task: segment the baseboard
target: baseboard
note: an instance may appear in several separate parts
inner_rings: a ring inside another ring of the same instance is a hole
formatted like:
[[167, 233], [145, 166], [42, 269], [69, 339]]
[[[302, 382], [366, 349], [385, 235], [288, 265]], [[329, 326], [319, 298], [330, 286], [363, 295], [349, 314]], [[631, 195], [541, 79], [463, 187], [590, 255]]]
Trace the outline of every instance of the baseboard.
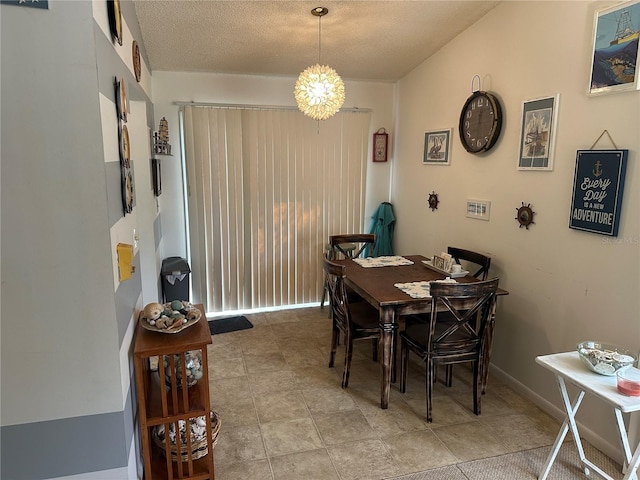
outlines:
[[[529, 388], [513, 377], [494, 365], [490, 363], [490, 374], [511, 388], [517, 393], [530, 400], [547, 413], [558, 420], [559, 422], [563, 422], [566, 416], [564, 410], [552, 403]], [[577, 422], [579, 432], [581, 437], [587, 441], [592, 445], [615, 461], [622, 465], [624, 461], [624, 457], [619, 444], [613, 444], [605, 440], [581, 422]], [[570, 431], [566, 435], [571, 436]]]

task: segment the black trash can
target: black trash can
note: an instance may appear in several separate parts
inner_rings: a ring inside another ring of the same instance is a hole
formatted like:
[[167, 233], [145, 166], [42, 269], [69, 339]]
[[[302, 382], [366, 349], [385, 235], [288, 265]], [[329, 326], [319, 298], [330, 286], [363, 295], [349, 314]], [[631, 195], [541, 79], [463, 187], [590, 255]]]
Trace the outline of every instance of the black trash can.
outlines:
[[162, 287], [164, 302], [170, 302], [174, 300], [180, 300], [189, 301], [189, 275], [191, 271], [188, 263], [183, 257], [168, 257], [163, 260], [161, 269]]

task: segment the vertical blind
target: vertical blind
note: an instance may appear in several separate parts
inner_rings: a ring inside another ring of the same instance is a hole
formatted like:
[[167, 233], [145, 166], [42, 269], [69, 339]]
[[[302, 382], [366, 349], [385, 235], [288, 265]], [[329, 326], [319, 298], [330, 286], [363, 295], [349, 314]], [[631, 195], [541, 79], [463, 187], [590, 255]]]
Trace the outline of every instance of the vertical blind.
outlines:
[[361, 232], [364, 224], [364, 202], [370, 114], [357, 112], [339, 113], [320, 124], [296, 111], [187, 106], [184, 111], [184, 135], [193, 301], [204, 305], [208, 313], [312, 303], [319, 300], [323, 284], [321, 256], [330, 234]]

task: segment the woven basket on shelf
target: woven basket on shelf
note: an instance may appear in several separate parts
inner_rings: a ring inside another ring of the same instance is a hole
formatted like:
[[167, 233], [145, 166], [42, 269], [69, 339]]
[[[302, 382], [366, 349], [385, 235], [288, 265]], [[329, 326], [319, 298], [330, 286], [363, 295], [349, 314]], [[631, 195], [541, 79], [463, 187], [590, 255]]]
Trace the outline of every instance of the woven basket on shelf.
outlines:
[[[205, 435], [197, 436], [191, 430], [191, 448], [192, 460], [196, 460], [205, 456], [208, 454], [208, 443]], [[159, 447], [162, 454], [166, 456], [164, 428], [163, 424], [152, 429], [151, 435], [154, 442]], [[221, 420], [217, 412], [211, 411], [212, 442], [211, 440], [212, 449], [216, 445], [221, 424]], [[181, 432], [180, 452], [181, 462], [188, 462], [188, 454], [186, 436], [186, 432]], [[175, 442], [171, 442], [170, 448], [172, 461], [177, 462], [177, 447]], [[203, 419], [205, 417], [194, 417], [190, 419], [191, 424], [199, 418]]]

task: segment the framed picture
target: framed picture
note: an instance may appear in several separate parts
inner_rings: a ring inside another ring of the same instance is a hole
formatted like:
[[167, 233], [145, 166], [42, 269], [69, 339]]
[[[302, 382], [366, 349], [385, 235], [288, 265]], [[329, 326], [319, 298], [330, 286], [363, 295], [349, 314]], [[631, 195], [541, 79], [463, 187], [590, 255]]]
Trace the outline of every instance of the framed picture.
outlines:
[[109, 23], [111, 32], [113, 39], [122, 47], [123, 41], [122, 15], [120, 5], [120, 0], [107, 0], [107, 6]]
[[549, 171], [553, 170], [553, 165], [558, 111], [559, 93], [554, 96], [525, 100], [523, 103], [521, 123], [520, 142], [518, 165], [518, 170], [538, 170]]
[[617, 236], [623, 195], [628, 150], [577, 150], [569, 228], [610, 236]]
[[377, 131], [377, 132], [373, 134], [373, 162], [387, 162], [388, 144], [388, 135], [383, 127]]
[[15, 6], [28, 7], [43, 9], [48, 9], [48, 0], [27, 1], [23, 0], [0, 0], [0, 4], [15, 5]]
[[119, 80], [116, 76], [114, 81], [115, 95], [115, 99], [117, 115], [118, 120], [127, 121], [127, 113], [128, 115], [127, 105], [126, 84], [123, 78]]
[[637, 66], [639, 58], [638, 53], [640, 18], [640, 0], [634, 0], [595, 12], [593, 46], [589, 87], [588, 93], [594, 95], [627, 91], [640, 89]]
[[162, 191], [161, 172], [161, 163], [160, 159], [153, 158], [151, 161], [152, 163], [152, 173], [153, 187], [155, 197], [160, 196]]
[[450, 149], [451, 129], [447, 129], [445, 130], [433, 131], [425, 132], [424, 143], [423, 164], [431, 164], [450, 165]]
[[472, 218], [489, 221], [490, 216], [490, 212], [491, 202], [482, 200], [467, 200], [466, 213], [467, 217]]

